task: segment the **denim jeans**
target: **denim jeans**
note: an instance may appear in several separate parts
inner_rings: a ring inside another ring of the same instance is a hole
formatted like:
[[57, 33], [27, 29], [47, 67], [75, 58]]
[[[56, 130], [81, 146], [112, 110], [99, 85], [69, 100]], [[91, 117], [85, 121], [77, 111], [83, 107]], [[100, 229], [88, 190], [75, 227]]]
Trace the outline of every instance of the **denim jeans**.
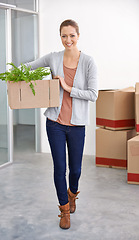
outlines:
[[76, 193], [78, 189], [78, 184], [81, 173], [81, 169], [83, 152], [85, 136], [85, 126], [68, 126], [60, 124], [51, 120], [47, 119], [46, 123], [46, 127], [48, 139], [50, 146], [53, 160], [54, 168], [54, 181], [58, 198], [60, 205], [64, 205], [68, 203], [67, 187], [66, 176], [66, 145], [67, 143], [68, 155], [69, 178], [69, 187], [72, 193]]

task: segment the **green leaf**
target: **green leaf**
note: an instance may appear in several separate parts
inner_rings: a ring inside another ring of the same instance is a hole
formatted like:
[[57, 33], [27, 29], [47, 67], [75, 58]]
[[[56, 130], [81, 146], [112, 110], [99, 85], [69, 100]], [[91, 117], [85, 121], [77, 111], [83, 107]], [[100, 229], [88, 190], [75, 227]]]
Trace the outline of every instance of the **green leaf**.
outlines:
[[11, 65], [13, 67], [7, 71], [3, 72], [5, 73], [0, 73], [0, 79], [3, 81], [11, 81], [15, 82], [24, 81], [27, 83], [31, 83], [29, 85], [31, 89], [33, 94], [35, 95], [35, 91], [33, 83], [30, 81], [34, 81], [35, 86], [36, 85], [35, 81], [38, 80], [42, 80], [44, 76], [46, 76], [50, 74], [50, 70], [43, 67], [40, 67], [32, 71], [31, 70], [31, 66], [27, 67], [26, 65], [21, 63], [21, 64], [20, 68], [16, 67], [11, 61], [11, 63], [7, 63], [7, 65]]
[[35, 93], [34, 86], [31, 82], [30, 85], [29, 85], [32, 90], [32, 92], [34, 95], [35, 97]]

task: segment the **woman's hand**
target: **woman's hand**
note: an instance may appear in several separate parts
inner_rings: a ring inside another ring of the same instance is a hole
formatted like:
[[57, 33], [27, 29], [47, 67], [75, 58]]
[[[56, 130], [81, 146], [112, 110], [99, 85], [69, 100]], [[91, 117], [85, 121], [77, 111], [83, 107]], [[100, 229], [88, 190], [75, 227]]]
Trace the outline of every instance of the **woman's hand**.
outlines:
[[58, 75], [52, 78], [57, 79], [59, 79], [61, 85], [64, 90], [70, 93], [72, 88], [73, 87], [68, 86], [65, 81], [63, 77], [61, 77]]

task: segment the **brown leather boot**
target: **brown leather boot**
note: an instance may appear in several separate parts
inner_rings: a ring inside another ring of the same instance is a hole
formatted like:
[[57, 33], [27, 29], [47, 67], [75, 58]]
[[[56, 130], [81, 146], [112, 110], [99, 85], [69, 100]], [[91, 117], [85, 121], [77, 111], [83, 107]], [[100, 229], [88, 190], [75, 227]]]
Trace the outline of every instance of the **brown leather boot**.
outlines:
[[69, 202], [65, 205], [59, 206], [59, 208], [61, 212], [61, 214], [57, 216], [60, 217], [61, 217], [59, 226], [63, 229], [69, 229], [70, 227], [70, 211]]
[[77, 194], [73, 194], [70, 190], [69, 187], [67, 193], [68, 191], [68, 197], [70, 208], [70, 213], [74, 213], [76, 209], [76, 205], [75, 200], [78, 199], [77, 195], [81, 192], [79, 191], [75, 193]]

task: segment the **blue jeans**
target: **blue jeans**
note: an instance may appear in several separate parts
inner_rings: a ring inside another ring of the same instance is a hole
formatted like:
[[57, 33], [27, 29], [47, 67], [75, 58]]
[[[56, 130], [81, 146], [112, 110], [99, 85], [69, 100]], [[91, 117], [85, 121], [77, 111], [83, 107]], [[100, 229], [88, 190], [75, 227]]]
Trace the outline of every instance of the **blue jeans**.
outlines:
[[69, 177], [69, 187], [72, 193], [76, 193], [78, 189], [78, 184], [81, 173], [81, 169], [83, 152], [85, 135], [85, 126], [70, 126], [62, 125], [56, 122], [47, 119], [46, 123], [46, 127], [48, 139], [50, 145], [54, 166], [54, 181], [58, 198], [60, 205], [64, 205], [68, 203], [67, 187], [66, 176], [66, 144], [67, 142], [68, 155]]

